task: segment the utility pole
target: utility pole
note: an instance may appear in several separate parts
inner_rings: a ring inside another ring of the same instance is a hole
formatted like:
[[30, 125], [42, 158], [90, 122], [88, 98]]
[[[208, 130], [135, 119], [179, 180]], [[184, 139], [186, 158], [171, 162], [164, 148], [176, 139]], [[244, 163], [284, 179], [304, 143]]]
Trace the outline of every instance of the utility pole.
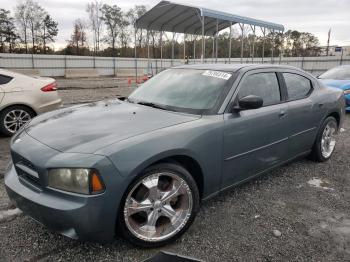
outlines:
[[329, 52], [329, 47], [330, 39], [331, 31], [331, 27], [328, 32], [327, 49], [326, 47], [326, 56], [328, 56]]

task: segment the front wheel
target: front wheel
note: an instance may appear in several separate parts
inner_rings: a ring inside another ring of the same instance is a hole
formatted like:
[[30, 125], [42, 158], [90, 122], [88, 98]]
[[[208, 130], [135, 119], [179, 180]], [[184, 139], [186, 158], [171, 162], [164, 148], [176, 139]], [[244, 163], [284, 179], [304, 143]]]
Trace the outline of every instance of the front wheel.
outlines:
[[17, 106], [12, 106], [5, 109], [1, 112], [0, 113], [0, 132], [7, 136], [11, 136], [16, 133], [19, 129], [29, 121], [35, 116], [35, 113], [30, 109], [24, 106], [19, 105]]
[[336, 135], [338, 131], [338, 125], [336, 119], [333, 117], [330, 117], [326, 118], [320, 129], [318, 134], [314, 145], [310, 156], [314, 160], [320, 162], [324, 162], [330, 159], [330, 158], [334, 151], [336, 143]]
[[129, 187], [124, 198], [118, 221], [119, 225], [119, 229], [125, 238], [134, 244], [143, 247], [155, 247], [164, 245], [174, 240], [184, 233], [194, 220], [199, 206], [199, 194], [198, 189], [194, 180], [188, 171], [179, 165], [170, 163], [162, 163], [151, 167], [145, 170], [144, 174], [140, 177]]

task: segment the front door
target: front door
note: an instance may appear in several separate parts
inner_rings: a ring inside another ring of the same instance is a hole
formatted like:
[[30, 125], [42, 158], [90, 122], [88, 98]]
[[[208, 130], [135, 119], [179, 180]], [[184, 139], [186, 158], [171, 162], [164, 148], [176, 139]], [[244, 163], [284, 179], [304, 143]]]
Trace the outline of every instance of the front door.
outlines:
[[225, 121], [224, 132], [223, 161], [223, 176], [222, 187], [224, 188], [245, 180], [285, 160], [287, 156], [288, 138], [288, 125], [287, 121], [288, 113], [288, 107], [283, 98], [278, 78], [276, 72], [266, 70], [252, 71], [245, 74], [240, 82], [237, 95], [235, 101], [248, 95], [256, 95], [262, 98], [264, 102], [262, 107], [257, 109], [243, 110], [238, 110], [231, 113], [226, 113], [224, 117]]

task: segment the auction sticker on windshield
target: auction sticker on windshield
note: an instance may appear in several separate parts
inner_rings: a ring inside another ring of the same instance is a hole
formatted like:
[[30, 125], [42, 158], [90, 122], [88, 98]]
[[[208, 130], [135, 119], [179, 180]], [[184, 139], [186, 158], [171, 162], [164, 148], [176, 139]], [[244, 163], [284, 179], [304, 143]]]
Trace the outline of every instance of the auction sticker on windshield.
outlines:
[[206, 70], [202, 75], [207, 76], [218, 78], [222, 79], [227, 80], [233, 75], [230, 74], [225, 72], [217, 71]]

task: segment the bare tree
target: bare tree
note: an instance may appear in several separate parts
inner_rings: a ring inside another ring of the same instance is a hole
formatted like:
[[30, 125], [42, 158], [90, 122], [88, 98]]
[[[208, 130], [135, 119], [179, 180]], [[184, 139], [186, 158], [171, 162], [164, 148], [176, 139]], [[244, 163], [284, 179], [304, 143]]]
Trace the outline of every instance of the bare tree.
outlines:
[[15, 8], [15, 17], [19, 26], [19, 30], [22, 41], [24, 43], [25, 47], [26, 53], [28, 53], [28, 39], [29, 23], [29, 19], [27, 9], [27, 7], [25, 3], [19, 3]]
[[78, 19], [74, 21], [73, 28], [73, 32], [71, 36], [70, 45], [75, 47], [77, 56], [80, 52], [78, 51], [82, 48], [86, 47], [86, 31], [85, 33], [86, 28], [85, 23], [80, 19]]
[[36, 48], [39, 43], [39, 36], [40, 32], [41, 24], [47, 14], [45, 10], [36, 2], [34, 2], [31, 0], [27, 0], [27, 6], [30, 30], [31, 34], [32, 44], [32, 52], [35, 53]]
[[39, 45], [40, 37], [39, 38], [40, 33], [41, 25], [43, 21], [47, 14], [45, 10], [36, 2], [32, 0], [26, 0], [26, 1], [17, 5], [16, 10], [16, 16], [22, 28], [22, 32], [24, 37], [24, 42], [26, 47], [26, 51], [28, 51], [28, 36], [29, 32], [32, 44], [32, 52], [35, 53], [35, 48]]
[[[147, 9], [145, 5], [135, 5], [135, 7], [130, 9], [127, 13], [126, 15], [129, 21], [130, 27], [131, 25], [130, 32], [131, 32], [134, 34], [135, 34], [135, 30], [134, 26], [136, 22], [137, 19], [147, 12]], [[141, 48], [143, 39], [143, 30], [138, 30], [136, 33], [137, 42], [139, 47], [140, 48]]]
[[97, 53], [100, 49], [100, 37], [102, 29], [102, 21], [101, 17], [102, 13], [101, 14], [102, 2], [94, 1], [87, 4], [86, 11], [88, 12], [90, 25], [93, 33], [94, 52]]
[[101, 9], [102, 15], [101, 19], [103, 20], [107, 28], [107, 32], [108, 32], [106, 39], [107, 42], [109, 42], [112, 48], [113, 56], [115, 55], [115, 51], [116, 41], [117, 38], [119, 33], [122, 15], [122, 12], [120, 8], [116, 5], [111, 6], [106, 4], [104, 4]]
[[130, 40], [130, 34], [129, 27], [130, 23], [126, 14], [124, 12], [121, 18], [120, 25], [120, 42], [123, 49], [124, 47], [124, 56], [126, 55], [127, 51], [127, 46]]

